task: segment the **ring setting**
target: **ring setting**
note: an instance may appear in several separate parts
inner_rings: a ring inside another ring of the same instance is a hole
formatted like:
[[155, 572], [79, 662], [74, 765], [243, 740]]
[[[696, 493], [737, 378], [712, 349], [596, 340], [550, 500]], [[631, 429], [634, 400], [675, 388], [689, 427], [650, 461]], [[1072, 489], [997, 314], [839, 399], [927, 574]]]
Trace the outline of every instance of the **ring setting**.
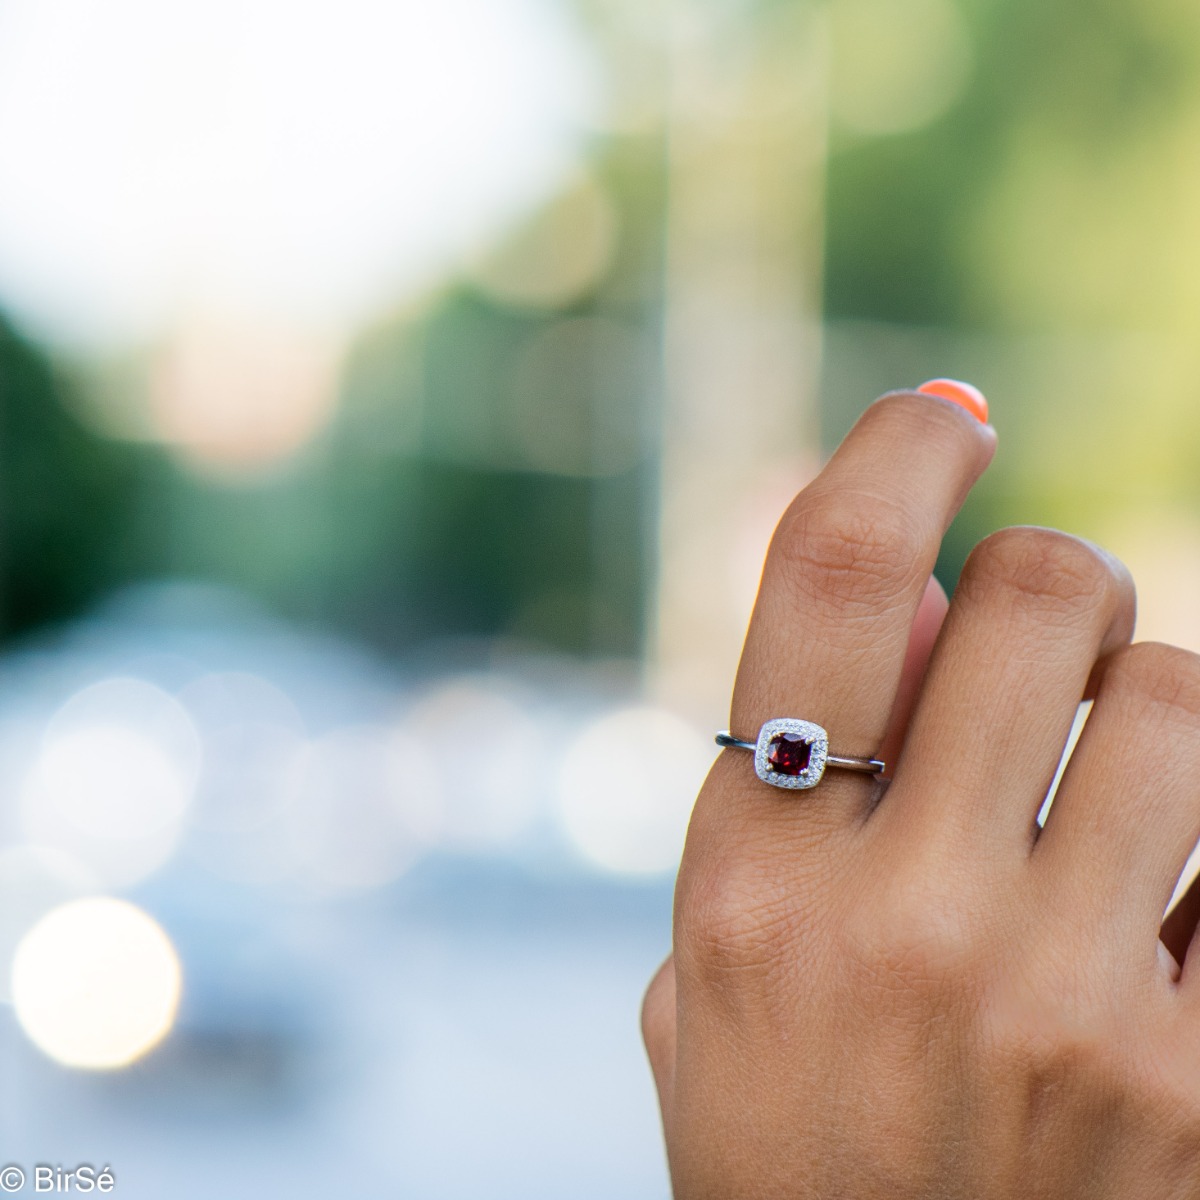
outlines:
[[827, 767], [835, 767], [878, 775], [885, 769], [885, 764], [878, 759], [852, 758], [830, 755], [829, 738], [825, 729], [816, 723], [796, 718], [774, 718], [762, 724], [756, 743], [742, 741], [726, 730], [716, 735], [717, 745], [754, 751], [755, 770], [760, 780], [773, 786], [791, 790], [810, 789], [820, 782]]

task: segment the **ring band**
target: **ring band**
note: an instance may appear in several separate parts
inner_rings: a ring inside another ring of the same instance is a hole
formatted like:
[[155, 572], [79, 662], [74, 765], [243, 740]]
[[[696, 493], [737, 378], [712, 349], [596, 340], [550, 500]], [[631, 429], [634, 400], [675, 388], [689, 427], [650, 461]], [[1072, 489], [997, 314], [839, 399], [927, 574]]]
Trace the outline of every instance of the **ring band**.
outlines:
[[795, 790], [813, 788], [821, 779], [827, 766], [876, 775], [885, 771], [885, 762], [872, 758], [835, 756], [829, 753], [828, 735], [824, 728], [812, 722], [791, 718], [776, 718], [763, 723], [756, 743], [738, 739], [728, 731], [719, 732], [715, 739], [719, 746], [748, 750], [754, 752], [756, 773], [761, 780], [776, 787]]

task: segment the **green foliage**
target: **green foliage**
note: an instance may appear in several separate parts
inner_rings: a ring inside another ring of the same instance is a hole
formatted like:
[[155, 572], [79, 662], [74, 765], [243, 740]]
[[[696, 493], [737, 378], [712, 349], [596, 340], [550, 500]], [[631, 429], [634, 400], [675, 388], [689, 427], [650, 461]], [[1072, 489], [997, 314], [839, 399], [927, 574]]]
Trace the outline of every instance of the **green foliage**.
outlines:
[[139, 456], [130, 449], [109, 444], [83, 430], [59, 405], [55, 381], [47, 361], [4, 325], [0, 331], [0, 546], [0, 630], [9, 638], [43, 623], [77, 614], [112, 586], [136, 575], [141, 566], [138, 550]]

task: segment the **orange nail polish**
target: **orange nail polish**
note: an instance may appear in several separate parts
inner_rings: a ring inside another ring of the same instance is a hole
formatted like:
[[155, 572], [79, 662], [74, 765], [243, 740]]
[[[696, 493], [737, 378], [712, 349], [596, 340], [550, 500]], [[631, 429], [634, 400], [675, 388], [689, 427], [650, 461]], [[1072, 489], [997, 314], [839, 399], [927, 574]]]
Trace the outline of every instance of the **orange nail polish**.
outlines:
[[988, 403], [983, 393], [972, 385], [964, 382], [943, 378], [939, 378], [924, 383], [915, 390], [921, 393], [940, 397], [959, 405], [976, 417], [982, 423], [988, 423]]

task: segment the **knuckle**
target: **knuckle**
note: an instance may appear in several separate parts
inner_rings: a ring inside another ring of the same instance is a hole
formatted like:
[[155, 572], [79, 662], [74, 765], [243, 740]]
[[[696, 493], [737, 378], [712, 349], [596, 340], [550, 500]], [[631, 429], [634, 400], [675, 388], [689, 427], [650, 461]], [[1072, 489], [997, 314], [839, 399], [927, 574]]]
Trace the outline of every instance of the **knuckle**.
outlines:
[[981, 1045], [985, 1070], [1001, 1086], [1019, 1080], [1022, 1103], [1021, 1120], [1032, 1153], [1045, 1144], [1045, 1131], [1057, 1127], [1068, 1115], [1079, 1127], [1099, 1129], [1118, 1120], [1138, 1136], [1153, 1139], [1161, 1150], [1160, 1165], [1168, 1174], [1192, 1176], [1200, 1156], [1200, 1090], [1191, 1071], [1183, 1068], [1179, 1045], [1151, 1037], [1110, 1011], [1056, 1008], [1042, 996], [1036, 1005], [1028, 1000], [1016, 1014], [1011, 1008], [987, 1015]]
[[1106, 672], [1106, 686], [1113, 687], [1147, 709], [1176, 711], [1192, 724], [1200, 715], [1200, 657], [1190, 651], [1163, 643], [1143, 642], [1124, 647], [1113, 655]]
[[1000, 588], [1013, 597], [1018, 604], [1033, 604], [1043, 615], [1059, 613], [1065, 620], [1106, 603], [1118, 582], [1118, 569], [1111, 558], [1091, 543], [1059, 531], [1035, 527], [1011, 527], [990, 535], [976, 546], [964, 567], [962, 584], [969, 592], [988, 591]]
[[875, 497], [839, 495], [837, 499], [803, 496], [783, 518], [773, 541], [772, 561], [784, 574], [788, 586], [821, 605], [833, 606], [844, 616], [846, 608], [860, 607], [873, 612], [907, 592], [923, 569], [923, 539], [917, 520], [902, 505]]
[[970, 982], [978, 973], [978, 935], [956, 888], [929, 875], [900, 876], [886, 890], [859, 907], [846, 926], [845, 959], [852, 964], [859, 985], [872, 991], [940, 1007], [951, 1002], [954, 995], [971, 991]]
[[763, 868], [750, 863], [726, 863], [702, 872], [681, 876], [676, 902], [676, 963], [704, 982], [724, 984], [733, 979], [769, 973], [780, 958], [790, 924], [791, 908]]
[[1115, 1042], [1107, 1029], [1068, 1021], [1042, 1013], [1035, 1017], [1026, 1012], [1018, 1020], [1011, 1015], [986, 1022], [985, 1051], [996, 1075], [1022, 1080], [1026, 1108], [1025, 1125], [1033, 1131], [1053, 1122], [1055, 1112], [1077, 1108], [1081, 1103], [1108, 1110], [1128, 1092], [1123, 1061], [1114, 1053]]
[[[1121, 1109], [1152, 1119], [1151, 1124], [1164, 1130], [1171, 1114], [1184, 1117], [1188, 1109], [1200, 1120], [1199, 1093], [1191, 1072], [1179, 1070], [1188, 1055], [1181, 1055], [1179, 1043], [1163, 1036], [1165, 1028], [1147, 1028], [1143, 1021], [1145, 993], [1136, 987], [1114, 995], [1111, 985], [1082, 980], [1074, 965], [1043, 955], [1020, 971], [1006, 971], [989, 990], [981, 1015], [979, 1043], [983, 1061], [997, 1078], [1022, 1081], [1026, 1105], [1026, 1125], [1031, 1131], [1046, 1127], [1065, 1111], [1075, 1111], [1083, 1121], [1094, 1122]], [[1194, 1100], [1186, 1098], [1190, 1086]]]

